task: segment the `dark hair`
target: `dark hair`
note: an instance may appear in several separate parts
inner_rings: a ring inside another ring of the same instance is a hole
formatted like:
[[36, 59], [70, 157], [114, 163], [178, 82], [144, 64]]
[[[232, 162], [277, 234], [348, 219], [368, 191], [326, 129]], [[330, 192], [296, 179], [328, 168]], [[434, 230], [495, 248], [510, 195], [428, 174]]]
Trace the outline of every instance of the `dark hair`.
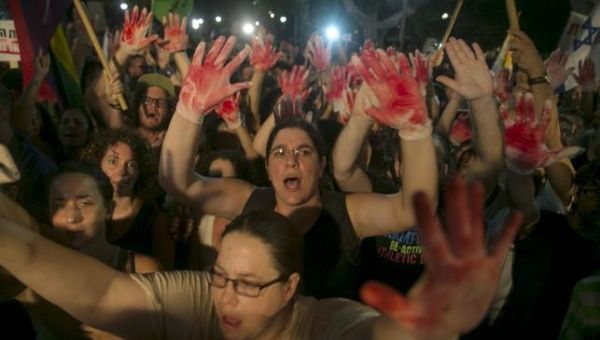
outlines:
[[[141, 82], [137, 82], [135, 88], [132, 101], [132, 104], [130, 108], [130, 117], [135, 128], [139, 127], [140, 122], [139, 117], [139, 108], [147, 94], [148, 88], [151, 87], [147, 83]], [[175, 97], [170, 95], [167, 91], [161, 88], [167, 95], [167, 102], [168, 104], [167, 113], [163, 122], [163, 127], [166, 129], [174, 111], [176, 102]]]
[[273, 129], [270, 134], [267, 142], [265, 156], [265, 160], [268, 160], [268, 154], [271, 149], [275, 138], [281, 130], [286, 129], [296, 128], [305, 131], [311, 141], [314, 145], [320, 160], [327, 155], [326, 147], [322, 137], [320, 134], [312, 125], [301, 119], [290, 119], [276, 125]]
[[111, 182], [98, 166], [84, 161], [68, 161], [61, 164], [56, 171], [46, 178], [45, 193], [46, 205], [50, 196], [50, 187], [56, 178], [64, 174], [70, 173], [75, 174], [83, 174], [92, 178], [96, 184], [99, 191], [102, 197], [104, 205], [108, 209], [112, 208], [113, 192], [113, 188]]
[[252, 178], [250, 171], [250, 166], [242, 153], [236, 150], [217, 150], [208, 153], [206, 156], [201, 155], [197, 169], [198, 173], [203, 176], [209, 176], [209, 169], [212, 162], [217, 159], [224, 159], [230, 161], [232, 164], [236, 174], [235, 178], [245, 180], [243, 181], [251, 182]]
[[303, 235], [290, 219], [280, 214], [273, 211], [255, 211], [242, 214], [236, 217], [226, 228], [222, 235], [223, 239], [227, 235], [235, 232], [244, 233], [257, 238], [268, 246], [270, 249], [276, 269], [280, 272], [282, 276], [287, 277], [294, 273], [301, 273], [303, 262], [303, 254], [304, 240]]
[[157, 177], [156, 173], [157, 169], [156, 162], [149, 146], [143, 138], [138, 135], [135, 131], [125, 128], [119, 129], [110, 129], [102, 131], [94, 142], [88, 145], [84, 150], [82, 154], [82, 159], [100, 167], [101, 162], [107, 151], [119, 143], [124, 143], [130, 147], [134, 158], [138, 162], [139, 175], [137, 180], [133, 187], [132, 194], [137, 197], [148, 199], [155, 193], [156, 185], [155, 180]]
[[583, 186], [592, 183], [600, 188], [600, 160], [593, 160], [579, 168], [576, 173], [575, 182], [578, 186]]

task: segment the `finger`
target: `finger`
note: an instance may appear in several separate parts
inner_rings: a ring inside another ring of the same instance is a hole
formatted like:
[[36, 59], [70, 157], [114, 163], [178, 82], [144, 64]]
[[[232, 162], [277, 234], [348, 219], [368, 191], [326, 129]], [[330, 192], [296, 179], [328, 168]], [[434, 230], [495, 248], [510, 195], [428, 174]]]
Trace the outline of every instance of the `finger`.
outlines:
[[192, 61], [192, 66], [201, 66], [203, 62], [203, 58], [205, 50], [206, 45], [207, 44], [203, 41], [198, 44], [198, 45], [193, 56]]
[[373, 307], [378, 310], [383, 314], [396, 317], [402, 315], [403, 311], [408, 311], [410, 304], [407, 299], [392, 288], [386, 285], [373, 281], [369, 281], [363, 285], [360, 292], [361, 298], [364, 303]]
[[376, 83], [376, 79], [375, 78], [366, 68], [359, 57], [355, 55], [353, 55], [351, 61], [352, 64], [358, 72], [369, 85]]
[[181, 20], [180, 31], [185, 34], [187, 26], [186, 27], [187, 23], [187, 18], [185, 15]]
[[460, 91], [458, 91], [459, 83], [452, 79], [446, 76], [438, 76], [437, 78], [436, 76], [436, 81], [440, 83], [454, 91], [460, 93]]
[[474, 59], [475, 57], [474, 53], [473, 52], [463, 39], [459, 39], [458, 38], [457, 43], [460, 49], [460, 52], [464, 55], [465, 59]]
[[407, 57], [404, 53], [398, 53], [397, 58], [398, 56], [397, 64], [398, 62], [398, 69], [400, 70], [401, 74], [411, 74], [411, 69], [409, 61]]
[[470, 206], [469, 210], [470, 214], [471, 236], [470, 249], [477, 249], [484, 250], [484, 228], [483, 221], [485, 220], [484, 211], [485, 191], [481, 182], [478, 181], [471, 184], [470, 190], [469, 201]]
[[476, 57], [478, 61], [484, 61], [485, 63], [486, 56], [485, 58], [485, 54], [478, 43], [474, 42], [472, 45], [473, 49], [475, 52]]
[[379, 54], [381, 62], [385, 70], [383, 71], [389, 74], [394, 74], [398, 72], [394, 66], [391, 60], [387, 54], [382, 50], [377, 50], [378, 55]]
[[225, 71], [229, 74], [233, 74], [239, 67], [247, 57], [248, 56], [250, 52], [250, 48], [249, 47], [245, 47], [242, 51], [225, 66]]
[[225, 63], [235, 45], [236, 41], [236, 37], [234, 36], [230, 36], [227, 40], [215, 61], [215, 65], [218, 67], [222, 67]]
[[418, 227], [421, 233], [423, 243], [425, 260], [427, 265], [436, 266], [444, 264], [452, 257], [448, 243], [439, 223], [439, 221], [435, 215], [433, 208], [427, 196], [424, 193], [420, 192], [413, 196], [413, 201]]
[[214, 62], [218, 55], [222, 47], [225, 42], [225, 37], [223, 36], [219, 36], [212, 44], [212, 45], [210, 49], [205, 58], [204, 64], [214, 64]]
[[533, 95], [530, 93], [526, 93], [524, 97], [524, 116], [523, 114], [524, 121], [529, 122], [535, 122], [536, 120], [535, 108]]
[[445, 226], [447, 230], [449, 242], [454, 254], [461, 255], [465, 254], [468, 250], [471, 233], [470, 219], [468, 213], [469, 207], [467, 190], [465, 181], [459, 176], [455, 176], [448, 183], [445, 193]]
[[162, 23], [164, 27], [167, 27], [169, 25], [167, 19], [166, 15], [165, 17], [164, 15], [162, 18]]
[[227, 96], [229, 96], [235, 93], [235, 92], [244, 90], [252, 86], [252, 83], [250, 82], [237, 82], [239, 83], [232, 84], [229, 86], [226, 92]]
[[503, 226], [502, 230], [500, 234], [496, 239], [492, 241], [489, 254], [493, 257], [500, 261], [504, 259], [508, 250], [514, 239], [518, 231], [522, 224], [523, 218], [521, 213], [517, 211], [511, 211]]

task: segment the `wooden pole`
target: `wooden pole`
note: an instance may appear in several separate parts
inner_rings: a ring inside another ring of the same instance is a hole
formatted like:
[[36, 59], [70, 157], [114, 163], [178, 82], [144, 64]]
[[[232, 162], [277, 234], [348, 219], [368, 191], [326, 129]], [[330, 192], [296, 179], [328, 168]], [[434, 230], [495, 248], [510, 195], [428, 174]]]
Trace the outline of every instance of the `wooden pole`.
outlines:
[[[111, 74], [109, 65], [105, 55], [101, 46], [97, 38], [94, 30], [89, 20], [89, 18], [80, 0], [73, 0], [74, 5], [88, 35], [94, 49], [100, 61], [105, 72], [109, 75]], [[127, 104], [122, 94], [121, 93], [118, 97], [119, 106], [121, 106], [122, 110], [127, 110]]]
[[507, 15], [508, 16], [510, 29], [519, 30], [520, 30], [519, 22], [518, 17], [515, 1], [516, 0], [505, 0]]
[[463, 2], [463, 0], [458, 0], [455, 6], [455, 8], [451, 17], [449, 23], [442, 39], [440, 42], [438, 50], [435, 54], [433, 60], [433, 67], [437, 67], [442, 63], [443, 59], [443, 50], [446, 43], [452, 31], [457, 19], [458, 15], [460, 12]]

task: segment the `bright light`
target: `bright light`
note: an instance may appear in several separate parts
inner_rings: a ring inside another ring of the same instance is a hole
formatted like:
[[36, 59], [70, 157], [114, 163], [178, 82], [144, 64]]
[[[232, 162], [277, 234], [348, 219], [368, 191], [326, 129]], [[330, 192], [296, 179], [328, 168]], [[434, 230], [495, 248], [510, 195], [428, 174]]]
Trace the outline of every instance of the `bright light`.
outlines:
[[123, 10], [127, 10], [128, 8], [128, 7], [127, 3], [122, 2], [120, 5], [120, 8]]
[[287, 21], [287, 17], [285, 16], [281, 16], [280, 18], [280, 22], [283, 23], [285, 23]]
[[441, 18], [444, 20], [448, 19], [449, 15], [449, 14], [445, 12], [445, 13], [442, 14]]
[[250, 35], [251, 34], [254, 32], [255, 28], [251, 23], [244, 23], [242, 27], [242, 31], [246, 34]]
[[331, 25], [326, 28], [325, 33], [327, 39], [332, 40], [336, 40], [340, 38], [340, 33], [337, 27]]
[[222, 21], [222, 17], [220, 16], [216, 16], [215, 19], [216, 22], [219, 23]]
[[196, 30], [199, 29], [200, 25], [202, 25], [204, 22], [205, 21], [201, 18], [193, 18], [191, 22], [192, 28]]
[[275, 18], [275, 13], [273, 11], [269, 11], [269, 14], [270, 18]]
[[260, 22], [259, 21], [255, 21], [255, 26], [260, 26]]

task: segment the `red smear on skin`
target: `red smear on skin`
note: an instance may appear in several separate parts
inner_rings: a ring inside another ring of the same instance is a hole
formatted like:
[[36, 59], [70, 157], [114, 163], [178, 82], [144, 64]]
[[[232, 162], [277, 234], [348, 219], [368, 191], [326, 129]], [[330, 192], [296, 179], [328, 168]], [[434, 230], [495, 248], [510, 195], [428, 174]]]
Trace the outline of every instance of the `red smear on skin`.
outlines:
[[139, 14], [139, 10], [136, 8], [134, 8], [128, 21], [125, 21], [123, 28], [122, 39], [124, 42], [128, 42], [132, 40], [135, 36], [139, 29], [144, 25], [145, 17], [140, 15]]
[[496, 82], [495, 87], [495, 93], [500, 103], [506, 102], [510, 100], [512, 91], [512, 86], [509, 80], [510, 71], [506, 69], [502, 69], [495, 78]]
[[273, 66], [277, 61], [279, 57], [278, 52], [272, 47], [273, 37], [271, 34], [268, 34], [263, 44], [256, 36], [251, 42], [252, 46], [252, 52], [250, 56], [250, 62], [252, 66], [260, 70], [265, 71], [273, 67]]
[[417, 50], [415, 53], [413, 60], [413, 67], [415, 71], [415, 77], [420, 83], [425, 85], [429, 83], [429, 64], [428, 60], [424, 54]]
[[386, 48], [386, 52], [389, 57], [394, 57], [398, 53], [395, 48], [390, 46]]
[[345, 87], [346, 87], [346, 78], [347, 73], [345, 67], [335, 67], [332, 71], [330, 81], [330, 88], [328, 89], [327, 96], [328, 100], [332, 101], [341, 98]]
[[452, 125], [450, 133], [450, 139], [453, 144], [458, 145], [463, 143], [472, 139], [472, 134], [470, 122], [469, 115], [467, 111], [459, 112]]
[[325, 48], [320, 40], [319, 39], [315, 45], [314, 54], [314, 58], [315, 66], [316, 70], [320, 72], [325, 70], [329, 66], [330, 60], [330, 52]]
[[278, 83], [282, 91], [283, 95], [288, 95], [293, 98], [301, 97], [303, 101], [308, 96], [308, 92], [306, 89], [306, 76], [308, 71], [304, 66], [299, 67], [295, 64], [291, 72], [284, 71], [278, 78]]

